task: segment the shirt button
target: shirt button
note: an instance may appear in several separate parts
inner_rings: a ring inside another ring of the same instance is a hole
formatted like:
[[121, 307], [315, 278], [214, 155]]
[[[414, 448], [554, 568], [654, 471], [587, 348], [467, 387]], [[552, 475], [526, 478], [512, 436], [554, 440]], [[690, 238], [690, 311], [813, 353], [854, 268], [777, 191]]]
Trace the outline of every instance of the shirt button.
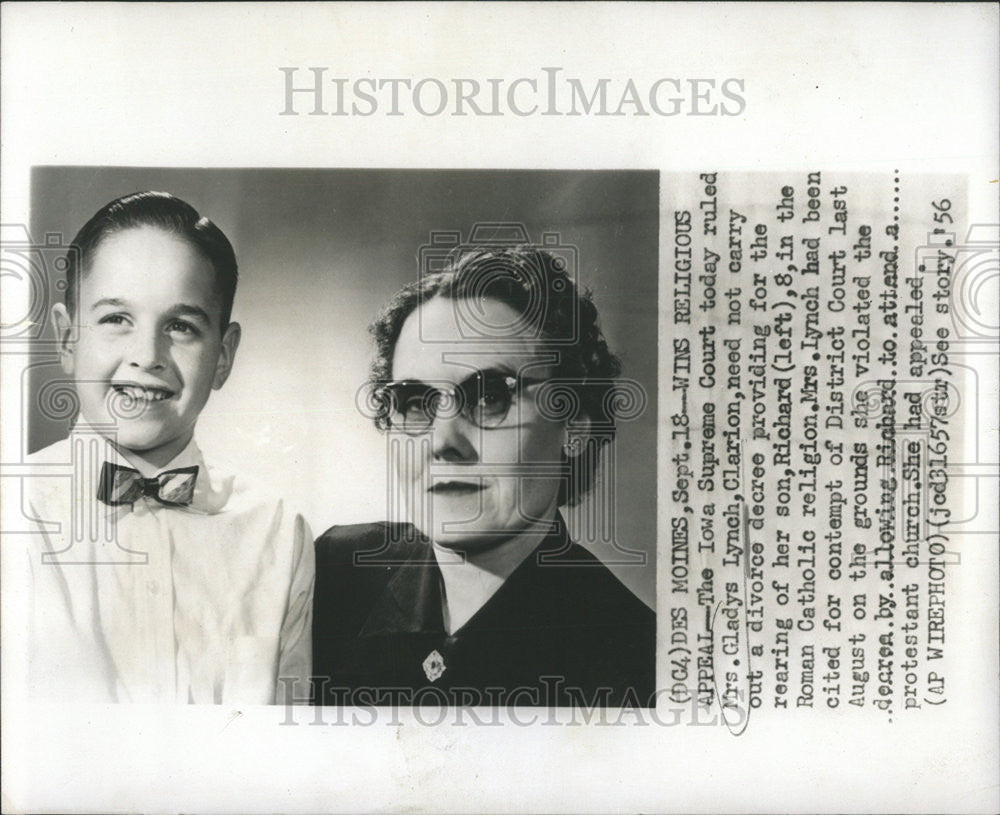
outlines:
[[158, 594], [159, 590], [159, 583], [154, 580], [147, 582], [147, 587], [150, 593], [154, 595]]

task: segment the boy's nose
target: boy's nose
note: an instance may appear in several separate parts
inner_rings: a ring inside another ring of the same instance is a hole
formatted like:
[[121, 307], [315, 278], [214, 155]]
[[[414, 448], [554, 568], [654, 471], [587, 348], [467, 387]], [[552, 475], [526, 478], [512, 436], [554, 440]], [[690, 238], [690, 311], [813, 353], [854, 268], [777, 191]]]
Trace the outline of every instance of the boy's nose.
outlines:
[[435, 460], [441, 461], [472, 462], [479, 460], [476, 446], [473, 442], [473, 433], [478, 433], [478, 429], [474, 426], [462, 415], [444, 417], [439, 416], [435, 418], [431, 434], [432, 453]]
[[146, 370], [155, 370], [162, 369], [165, 364], [163, 356], [164, 352], [162, 339], [155, 334], [142, 336], [137, 331], [129, 348], [128, 359], [130, 367]]

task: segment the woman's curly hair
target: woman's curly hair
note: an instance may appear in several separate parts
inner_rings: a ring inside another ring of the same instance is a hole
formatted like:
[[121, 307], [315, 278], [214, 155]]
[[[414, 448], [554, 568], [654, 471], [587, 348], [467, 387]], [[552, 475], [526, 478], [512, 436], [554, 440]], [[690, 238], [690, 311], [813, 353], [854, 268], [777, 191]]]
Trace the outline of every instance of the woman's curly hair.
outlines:
[[[574, 421], [600, 431], [578, 441], [579, 453], [568, 457], [563, 451], [565, 476], [559, 497], [560, 505], [575, 506], [592, 486], [603, 446], [613, 441], [616, 430], [614, 381], [621, 373], [621, 362], [610, 350], [598, 324], [598, 314], [590, 291], [577, 287], [563, 258], [536, 246], [483, 246], [456, 250], [447, 257], [440, 271], [429, 273], [400, 290], [380, 312], [370, 327], [376, 346], [370, 381], [373, 394], [393, 378], [392, 363], [395, 347], [405, 320], [422, 304], [436, 297], [472, 303], [490, 298], [506, 304], [519, 315], [518, 334], [538, 337], [544, 351], [556, 351], [558, 360], [551, 378], [539, 391], [539, 409], [544, 415], [565, 420], [572, 429]], [[456, 312], [471, 341], [483, 343], [503, 337], [512, 326], [476, 325], [476, 311]], [[389, 403], [375, 398], [375, 424], [382, 430], [389, 428]]]

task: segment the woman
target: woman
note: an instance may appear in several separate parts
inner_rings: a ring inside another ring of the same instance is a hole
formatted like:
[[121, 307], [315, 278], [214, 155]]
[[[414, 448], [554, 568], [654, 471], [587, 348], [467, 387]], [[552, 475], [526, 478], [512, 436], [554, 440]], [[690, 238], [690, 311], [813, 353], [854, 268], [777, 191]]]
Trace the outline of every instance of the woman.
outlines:
[[442, 269], [399, 291], [372, 326], [377, 348], [371, 383], [376, 426], [388, 432], [398, 471], [395, 480], [411, 523], [334, 527], [316, 541], [317, 567], [314, 620], [314, 688], [317, 702], [329, 704], [648, 705], [654, 689], [655, 616], [590, 553], [570, 541], [558, 507], [577, 504], [591, 486], [602, 447], [614, 439], [614, 388], [620, 365], [602, 337], [591, 296], [580, 293], [558, 257], [540, 249], [487, 247], [457, 252]]

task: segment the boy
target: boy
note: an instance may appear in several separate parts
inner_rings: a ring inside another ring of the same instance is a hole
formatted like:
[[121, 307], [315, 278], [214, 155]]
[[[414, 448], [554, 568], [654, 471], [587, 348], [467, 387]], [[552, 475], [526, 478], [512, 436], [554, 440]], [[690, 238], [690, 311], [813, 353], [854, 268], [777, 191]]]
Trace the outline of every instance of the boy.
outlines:
[[[62, 369], [72, 380], [80, 413], [69, 437], [31, 456], [37, 474], [28, 479], [28, 514], [40, 523], [40, 543], [31, 547], [28, 676], [34, 694], [49, 701], [269, 704], [303, 696], [310, 670], [310, 609], [314, 570], [312, 538], [302, 518], [234, 476], [206, 463], [194, 439], [195, 423], [212, 390], [222, 388], [232, 368], [242, 329], [229, 320], [238, 276], [233, 248], [221, 230], [181, 200], [165, 193], [141, 192], [115, 200], [99, 210], [74, 238], [69, 255], [65, 303], [53, 306]], [[44, 477], [47, 466], [72, 463], [73, 477]]]

